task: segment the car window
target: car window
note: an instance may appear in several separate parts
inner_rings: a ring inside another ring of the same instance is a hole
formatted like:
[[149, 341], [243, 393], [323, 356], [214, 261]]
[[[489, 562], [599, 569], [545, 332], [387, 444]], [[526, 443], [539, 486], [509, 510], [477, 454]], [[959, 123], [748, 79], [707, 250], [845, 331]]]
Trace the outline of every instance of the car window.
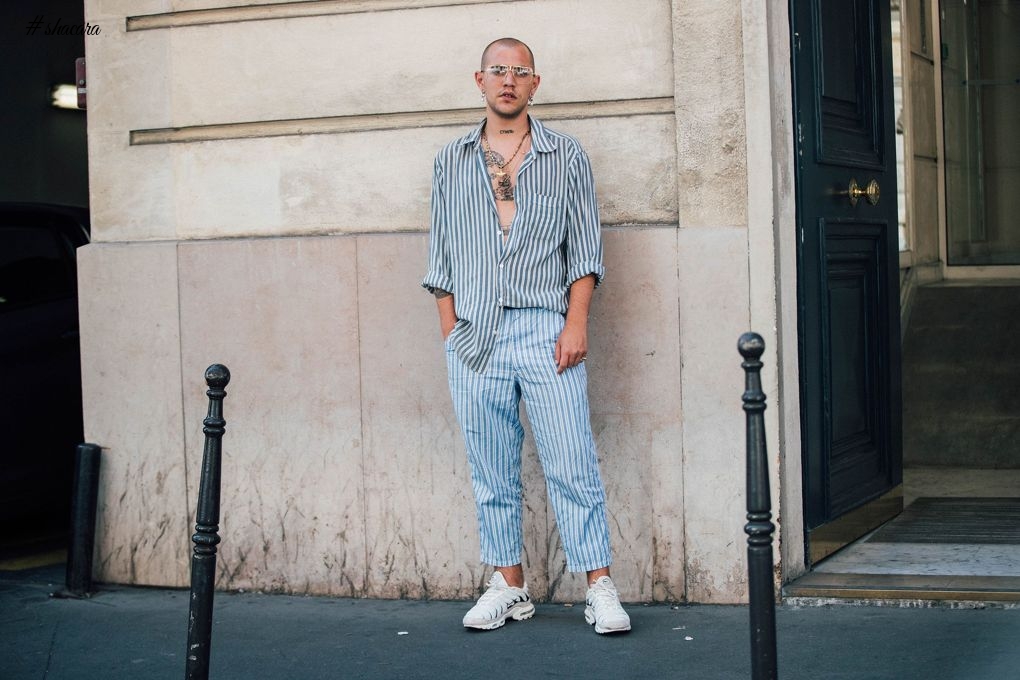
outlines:
[[65, 252], [51, 229], [13, 226], [0, 228], [0, 313], [31, 304], [74, 295], [73, 283]]

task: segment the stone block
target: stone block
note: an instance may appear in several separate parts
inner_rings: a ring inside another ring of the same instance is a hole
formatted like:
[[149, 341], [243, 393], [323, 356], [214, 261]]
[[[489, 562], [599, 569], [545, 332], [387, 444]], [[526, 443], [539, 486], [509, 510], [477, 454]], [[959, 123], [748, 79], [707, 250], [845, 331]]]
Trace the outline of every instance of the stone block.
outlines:
[[687, 3], [673, 0], [673, 16], [675, 99], [677, 115], [677, 152], [679, 195], [679, 221], [682, 226], [743, 225], [747, 220], [747, 157], [746, 153], [743, 45], [741, 27], [741, 7], [739, 2]]
[[174, 243], [124, 245], [92, 244], [78, 250], [78, 270], [80, 297], [80, 321], [85, 439], [102, 447], [96, 542], [95, 578], [99, 581], [186, 587], [195, 506], [188, 507], [187, 474], [198, 469], [185, 456], [181, 385], [177, 252]]
[[736, 340], [748, 327], [747, 229], [721, 226], [679, 230], [681, 385], [683, 400], [683, 461], [687, 596], [692, 602], [739, 603], [746, 594], [745, 539], [742, 529], [746, 514], [744, 418], [740, 398], [744, 386]]
[[172, 148], [164, 146], [133, 147], [128, 145], [127, 132], [94, 132], [89, 132], [89, 170], [91, 235], [93, 242], [134, 242], [174, 238], [177, 206]]
[[[169, 146], [174, 156], [174, 190], [189, 199], [176, 207], [177, 233], [180, 238], [205, 238], [314, 233], [426, 231], [434, 154], [448, 142], [468, 132], [471, 127], [445, 127], [416, 130], [393, 130], [297, 137], [276, 137]], [[590, 153], [599, 193], [602, 219], [606, 224], [672, 222], [676, 214], [672, 117], [658, 115], [601, 119], [597, 121], [552, 121], [551, 128], [577, 134]], [[139, 154], [136, 150], [162, 147], [132, 147], [126, 154]], [[379, 151], [398, 150], [393, 154]]]
[[939, 133], [936, 122], [935, 85], [936, 73], [931, 62], [916, 55], [911, 55], [906, 85], [908, 89], [910, 118], [906, 123], [908, 127], [904, 132], [910, 136], [913, 156], [933, 159], [937, 157], [937, 137]]
[[471, 598], [487, 577], [478, 561], [478, 545], [474, 507], [467, 460], [447, 385], [444, 353], [434, 298], [419, 286], [427, 263], [427, 239], [421, 234], [358, 236], [358, 316], [361, 326], [360, 348], [362, 369], [361, 396], [363, 409], [365, 512], [369, 595], [387, 597], [440, 598]]
[[[681, 349], [678, 335], [680, 287], [678, 277], [677, 230], [669, 227], [642, 229], [611, 229], [604, 232], [607, 278], [596, 292], [590, 321], [589, 386], [593, 423], [607, 495], [614, 559], [613, 574], [624, 600], [681, 599], [684, 594], [684, 496], [686, 489], [682, 462]], [[576, 584], [562, 595], [583, 598], [583, 583]]]
[[289, 238], [184, 243], [180, 244], [181, 354], [190, 499], [196, 498], [203, 441], [201, 421], [205, 413], [204, 371], [212, 362], [227, 365], [232, 375], [224, 405], [227, 428], [224, 438], [221, 535], [218, 569], [220, 587], [352, 596], [365, 593], [364, 481], [360, 399], [361, 395], [355, 240], [349, 237]]
[[[433, 6], [191, 26], [174, 29], [172, 98], [176, 126], [473, 107], [479, 102], [473, 76], [494, 25], [528, 27], [517, 35], [534, 49], [539, 72], [549, 77], [540, 90], [540, 101], [581, 101], [669, 96], [672, 88], [668, 3], [661, 1], [636, 5], [609, 0], [555, 0], [541, 3], [479, 3], [468, 6]], [[591, 44], [601, 45], [599, 50], [586, 49]]]
[[908, 198], [911, 207], [908, 212], [909, 228], [913, 240], [908, 245], [914, 256], [914, 263], [933, 262], [940, 258], [938, 236], [938, 187], [937, 164], [933, 159], [915, 158], [909, 166], [911, 170]]

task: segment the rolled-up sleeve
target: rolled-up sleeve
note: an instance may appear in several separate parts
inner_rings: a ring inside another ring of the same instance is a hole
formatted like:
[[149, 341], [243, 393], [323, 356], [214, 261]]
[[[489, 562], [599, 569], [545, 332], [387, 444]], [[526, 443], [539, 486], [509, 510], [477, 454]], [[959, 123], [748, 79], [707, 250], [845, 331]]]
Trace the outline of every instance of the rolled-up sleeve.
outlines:
[[437, 156], [434, 167], [431, 197], [431, 218], [429, 242], [429, 255], [427, 272], [421, 285], [431, 293], [438, 289], [453, 292], [449, 251], [449, 218], [443, 190], [444, 172], [439, 158]]
[[589, 160], [585, 152], [578, 148], [578, 152], [570, 164], [567, 185], [568, 194], [566, 203], [568, 208], [567, 240], [566, 246], [567, 280], [568, 285], [581, 278], [590, 274], [595, 274], [595, 286], [600, 285], [605, 275], [600, 221], [593, 176]]

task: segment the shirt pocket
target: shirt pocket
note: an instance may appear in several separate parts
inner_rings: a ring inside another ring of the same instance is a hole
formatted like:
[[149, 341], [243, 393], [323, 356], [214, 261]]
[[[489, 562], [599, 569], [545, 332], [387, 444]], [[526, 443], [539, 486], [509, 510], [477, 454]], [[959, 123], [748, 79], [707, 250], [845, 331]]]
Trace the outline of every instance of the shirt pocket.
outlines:
[[565, 226], [564, 203], [562, 198], [557, 196], [541, 194], [532, 194], [525, 208], [526, 228], [531, 231], [539, 242], [555, 245], [562, 242], [565, 232]]

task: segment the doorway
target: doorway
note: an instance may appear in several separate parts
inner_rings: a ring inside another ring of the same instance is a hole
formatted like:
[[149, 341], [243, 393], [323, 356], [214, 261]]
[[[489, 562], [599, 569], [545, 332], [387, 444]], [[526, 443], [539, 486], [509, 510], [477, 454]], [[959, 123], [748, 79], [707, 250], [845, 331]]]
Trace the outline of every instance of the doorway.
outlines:
[[1020, 0], [892, 0], [892, 36], [903, 35], [900, 75], [904, 97], [897, 96], [897, 129], [900, 152], [900, 290], [902, 331], [903, 514], [827, 559], [812, 565], [814, 571], [786, 588], [787, 596], [895, 599], [1020, 600], [1020, 419], [1011, 393], [1020, 378], [1020, 360], [1012, 357], [1010, 340], [1020, 331], [1020, 170], [1020, 129], [1014, 112], [1020, 109]]
[[1020, 0], [926, 0], [933, 10], [932, 33], [937, 36], [936, 105], [943, 184], [937, 188], [941, 218], [939, 228], [940, 279], [917, 288], [904, 342], [904, 441], [906, 490], [917, 495], [1014, 497], [1020, 495], [1020, 450], [1017, 445], [1020, 421], [1011, 405], [1011, 388], [1020, 378], [1020, 367], [1001, 352], [1020, 329], [1016, 318], [1020, 303], [1020, 152], [1020, 130], [1015, 113], [1020, 107], [1020, 47], [1015, 38], [1020, 28]]
[[[975, 541], [1001, 527], [1020, 526], [1017, 517], [997, 517], [991, 507], [1020, 508], [1020, 417], [1013, 406], [1012, 392], [1020, 377], [1020, 364], [1002, 352], [1020, 330], [1020, 219], [1020, 129], [1015, 115], [1020, 106], [1020, 49], [1015, 38], [1020, 28], [1020, 0], [935, 0], [933, 33], [938, 36], [936, 83], [941, 94], [936, 103], [943, 183], [934, 194], [939, 197], [940, 279], [917, 288], [904, 340], [904, 462], [905, 494], [922, 499], [958, 499], [944, 502], [973, 503]], [[1019, 578], [1020, 538], [1001, 534], [989, 543], [969, 543], [965, 564], [944, 555], [939, 558], [945, 571], [955, 563], [957, 571], [975, 577]], [[1016, 587], [1001, 580], [988, 586], [1008, 590]], [[994, 566], [1008, 555], [1008, 568]]]

